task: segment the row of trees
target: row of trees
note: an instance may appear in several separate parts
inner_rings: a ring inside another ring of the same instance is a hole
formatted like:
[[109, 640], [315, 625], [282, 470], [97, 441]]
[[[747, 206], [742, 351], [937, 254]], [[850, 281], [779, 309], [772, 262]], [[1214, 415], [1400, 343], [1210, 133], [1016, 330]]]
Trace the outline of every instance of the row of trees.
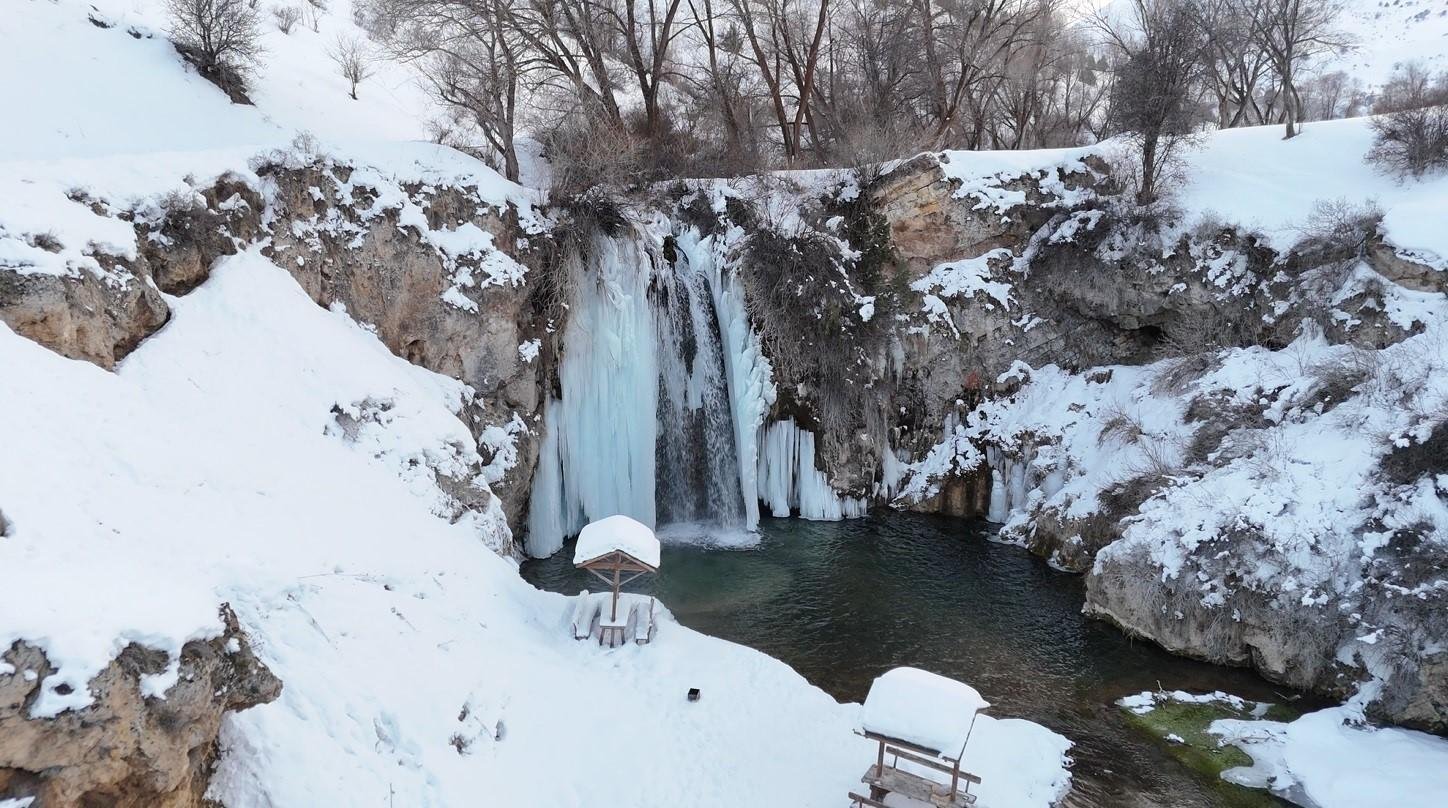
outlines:
[[[1126, 133], [1138, 146], [1137, 198], [1149, 203], [1181, 146], [1204, 128], [1280, 123], [1290, 139], [1307, 120], [1366, 112], [1367, 95], [1342, 73], [1308, 76], [1312, 64], [1346, 44], [1335, 28], [1339, 0], [1120, 0], [1094, 15], [1069, 14], [1053, 0], [360, 0], [355, 17], [392, 56], [415, 65], [433, 93], [511, 179], [520, 177], [519, 136], [525, 132], [545, 142], [561, 191], [672, 174], [728, 175], [782, 165], [868, 164], [924, 148], [1022, 148], [1074, 145]], [[256, 0], [170, 0], [176, 33], [206, 69], [256, 56]], [[370, 56], [360, 41], [340, 42], [332, 55], [353, 90], [370, 71]], [[326, 0], [308, 0], [316, 12]]]
[[[1338, 0], [1129, 0], [1123, 14], [1082, 18], [1050, 0], [364, 0], [358, 19], [398, 57], [419, 64], [436, 96], [475, 126], [511, 178], [518, 173], [517, 137], [522, 130], [555, 134], [561, 141], [610, 145], [609, 154], [648, 153], [652, 167], [684, 172], [729, 173], [775, 164], [863, 162], [922, 148], [1020, 148], [1079, 144], [1126, 130], [1147, 130], [1146, 147], [1210, 123], [1222, 126], [1283, 122], [1289, 138], [1311, 117], [1352, 111], [1346, 80], [1304, 82], [1304, 69], [1326, 51], [1344, 44], [1333, 29]], [[1153, 162], [1170, 154], [1167, 147], [1150, 159], [1142, 179], [1149, 197]], [[1315, 91], [1332, 99], [1313, 104]]]

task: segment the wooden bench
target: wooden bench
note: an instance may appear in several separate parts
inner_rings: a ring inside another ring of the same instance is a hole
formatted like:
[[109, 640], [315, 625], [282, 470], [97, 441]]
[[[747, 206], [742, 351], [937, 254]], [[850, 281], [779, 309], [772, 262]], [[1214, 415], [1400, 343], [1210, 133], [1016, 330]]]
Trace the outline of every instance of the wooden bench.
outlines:
[[883, 770], [872, 765], [861, 779], [863, 783], [887, 793], [897, 793], [912, 799], [942, 808], [962, 808], [973, 805], [976, 800], [975, 795], [959, 792], [952, 797], [948, 786], [910, 772], [886, 766]]

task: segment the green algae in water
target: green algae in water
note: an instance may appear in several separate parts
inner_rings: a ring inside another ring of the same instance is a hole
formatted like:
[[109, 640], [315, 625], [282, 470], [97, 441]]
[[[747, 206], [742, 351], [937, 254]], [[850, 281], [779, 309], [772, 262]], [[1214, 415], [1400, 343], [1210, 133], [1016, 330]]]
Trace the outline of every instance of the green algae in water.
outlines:
[[1291, 721], [1300, 715], [1296, 710], [1282, 705], [1245, 702], [1240, 706], [1224, 700], [1192, 702], [1174, 700], [1169, 695], [1161, 695], [1149, 711], [1142, 713], [1124, 705], [1120, 708], [1131, 725], [1160, 743], [1172, 757], [1197, 774], [1221, 796], [1223, 805], [1233, 808], [1273, 808], [1287, 804], [1266, 791], [1244, 787], [1222, 780], [1221, 773], [1234, 767], [1249, 767], [1254, 764], [1250, 756], [1236, 746], [1219, 744], [1220, 739], [1207, 730], [1215, 720], [1224, 719]]

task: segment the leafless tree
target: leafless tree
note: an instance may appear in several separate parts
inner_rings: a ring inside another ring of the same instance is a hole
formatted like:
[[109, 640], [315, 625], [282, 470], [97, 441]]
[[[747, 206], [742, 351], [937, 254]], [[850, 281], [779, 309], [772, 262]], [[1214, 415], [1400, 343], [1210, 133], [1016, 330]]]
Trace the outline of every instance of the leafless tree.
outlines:
[[815, 98], [815, 81], [830, 13], [830, 0], [736, 0], [731, 0], [732, 7], [739, 20], [754, 64], [765, 85], [786, 160], [797, 160], [805, 153], [804, 135], [808, 132], [815, 147], [819, 147], [819, 132], [810, 107]]
[[254, 64], [261, 54], [258, 12], [243, 0], [167, 0], [166, 6], [170, 25], [169, 32], [174, 41], [192, 55], [202, 73], [214, 79], [226, 69], [242, 72]]
[[1304, 104], [1298, 84], [1300, 69], [1314, 58], [1347, 45], [1346, 37], [1335, 27], [1342, 7], [1341, 0], [1237, 0], [1249, 4], [1253, 40], [1267, 58], [1278, 84], [1281, 115], [1286, 128], [1285, 137], [1289, 139], [1296, 135], [1305, 116]]
[[1220, 128], [1229, 128], [1266, 122], [1259, 102], [1262, 86], [1270, 72], [1270, 62], [1265, 52], [1255, 44], [1253, 37], [1254, 8], [1258, 0], [1197, 0], [1189, 7], [1206, 41], [1206, 56], [1204, 63], [1209, 87], [1215, 99], [1217, 123]]
[[357, 88], [359, 84], [374, 73], [373, 58], [365, 42], [362, 38], [339, 35], [329, 51], [329, 56], [337, 66], [340, 73], [349, 83], [349, 95], [353, 100], [357, 100]]
[[1183, 0], [1132, 0], [1130, 20], [1116, 21], [1099, 15], [1095, 20], [1120, 55], [1111, 98], [1110, 116], [1117, 130], [1128, 133], [1135, 144], [1140, 166], [1137, 201], [1144, 205], [1157, 199], [1159, 178], [1188, 141], [1195, 127], [1193, 117], [1198, 78], [1206, 46], [1199, 24]]
[[1375, 142], [1367, 159], [1389, 172], [1401, 175], [1421, 176], [1428, 172], [1448, 168], [1448, 72], [1433, 76], [1419, 64], [1411, 63], [1399, 68], [1385, 86], [1381, 98], [1373, 109], [1379, 114], [1371, 123], [1375, 136]]
[[524, 36], [513, 27], [512, 5], [518, 0], [381, 0], [370, 7], [370, 13], [378, 28], [388, 32], [385, 43], [393, 55], [418, 65], [427, 87], [438, 100], [469, 118], [495, 154], [506, 178], [517, 181], [521, 175], [516, 143], [520, 78], [524, 65]]
[[303, 10], [310, 18], [310, 26], [314, 32], [319, 31], [320, 19], [321, 14], [328, 9], [328, 0], [307, 0]]

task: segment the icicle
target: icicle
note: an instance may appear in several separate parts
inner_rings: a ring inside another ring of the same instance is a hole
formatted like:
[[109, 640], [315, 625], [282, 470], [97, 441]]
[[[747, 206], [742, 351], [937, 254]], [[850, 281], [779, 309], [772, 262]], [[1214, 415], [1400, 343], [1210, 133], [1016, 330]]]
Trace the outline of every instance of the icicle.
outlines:
[[806, 519], [830, 521], [864, 516], [868, 506], [863, 498], [842, 497], [830, 486], [827, 477], [815, 465], [815, 436], [813, 432], [801, 429], [790, 419], [771, 424], [765, 434], [759, 459], [758, 474], [761, 501], [767, 503], [773, 516], [782, 517], [797, 511], [799, 516]]

